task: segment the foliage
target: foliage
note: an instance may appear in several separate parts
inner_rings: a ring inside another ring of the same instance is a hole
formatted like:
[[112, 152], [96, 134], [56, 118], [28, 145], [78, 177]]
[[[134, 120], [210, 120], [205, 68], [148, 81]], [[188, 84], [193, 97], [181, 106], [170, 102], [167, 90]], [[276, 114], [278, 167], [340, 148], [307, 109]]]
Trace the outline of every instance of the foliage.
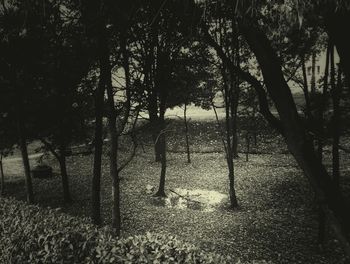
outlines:
[[0, 249], [1, 253], [0, 258], [0, 263], [230, 263], [230, 259], [213, 253], [207, 253], [199, 250], [191, 244], [184, 243], [175, 237], [164, 234], [149, 233], [143, 235], [119, 239], [115, 238], [110, 230], [97, 228], [89, 223], [88, 219], [74, 218], [52, 209], [43, 209], [37, 206], [28, 206], [21, 202], [11, 199], [0, 198]]

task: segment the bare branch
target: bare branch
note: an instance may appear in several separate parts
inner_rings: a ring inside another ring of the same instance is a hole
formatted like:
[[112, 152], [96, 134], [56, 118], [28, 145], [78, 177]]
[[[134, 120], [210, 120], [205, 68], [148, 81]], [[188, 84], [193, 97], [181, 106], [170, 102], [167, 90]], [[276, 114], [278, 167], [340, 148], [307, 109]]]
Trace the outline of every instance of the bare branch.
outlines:
[[205, 39], [209, 45], [213, 47], [219, 56], [222, 60], [229, 68], [233, 72], [237, 74], [244, 80], [254, 87], [258, 97], [259, 103], [260, 112], [271, 125], [279, 132], [283, 135], [284, 134], [282, 125], [280, 120], [274, 116], [271, 112], [269, 108], [267, 97], [265, 90], [260, 82], [253, 76], [248, 72], [244, 71], [239, 67], [234, 64], [226, 55], [222, 49], [213, 39], [210, 35], [207, 29], [204, 29]]

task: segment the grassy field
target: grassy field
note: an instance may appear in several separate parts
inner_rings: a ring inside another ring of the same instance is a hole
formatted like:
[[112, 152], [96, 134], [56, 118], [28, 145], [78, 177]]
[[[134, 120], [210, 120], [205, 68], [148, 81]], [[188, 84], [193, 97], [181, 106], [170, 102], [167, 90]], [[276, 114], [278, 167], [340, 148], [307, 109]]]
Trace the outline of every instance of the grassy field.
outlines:
[[[253, 148], [257, 154], [251, 154], [247, 163], [243, 152], [235, 163], [236, 184], [239, 208], [233, 211], [228, 209], [228, 202], [226, 198], [212, 210], [204, 210], [200, 207], [169, 207], [166, 202], [152, 197], [150, 187], [157, 187], [160, 171], [160, 165], [153, 161], [153, 154], [148, 135], [143, 135], [144, 149], [139, 148], [137, 155], [121, 174], [123, 236], [144, 233], [150, 231], [171, 233], [204, 249], [230, 255], [243, 261], [264, 260], [274, 263], [350, 263], [345, 258], [338, 243], [329, 231], [323, 251], [317, 244], [317, 211], [314, 205], [314, 196], [300, 170], [291, 156], [286, 153], [286, 148], [281, 139], [265, 134], [258, 137], [258, 145]], [[171, 191], [180, 188], [188, 190], [215, 191], [226, 196], [228, 190], [227, 170], [218, 131], [214, 122], [191, 122], [191, 134], [192, 164], [186, 164], [181, 124], [175, 122], [171, 127], [168, 137], [168, 165], [166, 185], [167, 195], [171, 195]], [[34, 179], [34, 189], [37, 201], [41, 206], [61, 207], [63, 211], [73, 215], [89, 216], [90, 204], [89, 196], [91, 183], [92, 155], [86, 156], [73, 156], [68, 158], [68, 169], [74, 203], [67, 205], [62, 204], [60, 179], [57, 163], [49, 157], [46, 161], [54, 167], [55, 174], [52, 179]], [[21, 175], [19, 159], [5, 161], [7, 195], [25, 199], [23, 176]], [[106, 154], [103, 161], [102, 202], [102, 212], [105, 224], [109, 224], [111, 208], [111, 180], [108, 174], [108, 159]], [[123, 156], [127, 156], [129, 144], [123, 144]], [[348, 157], [342, 156], [343, 171], [347, 170], [346, 161]], [[245, 151], [243, 139], [240, 145], [241, 152]]]

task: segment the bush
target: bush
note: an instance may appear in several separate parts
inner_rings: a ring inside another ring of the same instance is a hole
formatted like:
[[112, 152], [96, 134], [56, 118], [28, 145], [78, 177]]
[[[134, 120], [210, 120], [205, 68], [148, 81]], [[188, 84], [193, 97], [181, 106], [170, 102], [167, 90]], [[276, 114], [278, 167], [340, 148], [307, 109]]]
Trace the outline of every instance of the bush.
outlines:
[[149, 233], [142, 235], [117, 240], [108, 228], [99, 229], [90, 223], [89, 219], [69, 216], [53, 209], [44, 209], [37, 206], [29, 206], [17, 200], [0, 198], [0, 263], [233, 263], [230, 259], [213, 253], [209, 253], [199, 250], [190, 244], [182, 242], [175, 237], [164, 234]]

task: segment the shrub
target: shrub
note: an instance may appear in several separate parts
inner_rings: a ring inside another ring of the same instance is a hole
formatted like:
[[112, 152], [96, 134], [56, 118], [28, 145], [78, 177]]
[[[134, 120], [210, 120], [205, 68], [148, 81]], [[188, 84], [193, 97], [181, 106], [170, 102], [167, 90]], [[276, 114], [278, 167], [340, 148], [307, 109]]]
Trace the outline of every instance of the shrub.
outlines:
[[231, 259], [216, 254], [202, 251], [190, 244], [182, 242], [174, 236], [164, 234], [152, 233], [120, 239], [115, 238], [108, 228], [98, 228], [90, 223], [90, 219], [73, 217], [62, 213], [58, 210], [41, 208], [37, 206], [29, 206], [17, 200], [0, 198], [0, 263], [232, 263]]

